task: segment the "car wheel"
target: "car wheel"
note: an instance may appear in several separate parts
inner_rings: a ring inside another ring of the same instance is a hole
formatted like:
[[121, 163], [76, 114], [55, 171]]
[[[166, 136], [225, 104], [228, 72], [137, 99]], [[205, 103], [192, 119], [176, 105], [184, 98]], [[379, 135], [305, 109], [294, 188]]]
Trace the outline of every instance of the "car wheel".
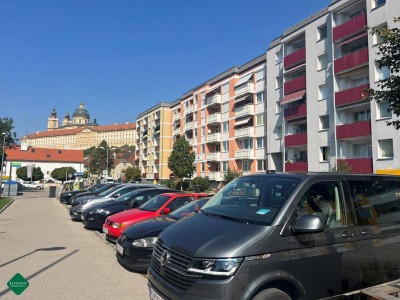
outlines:
[[42, 188], [39, 186], [35, 188], [38, 190], [40, 190]]
[[253, 300], [292, 300], [292, 299], [289, 295], [282, 291], [278, 289], [274, 288], [269, 288], [271, 289], [267, 289], [261, 292], [254, 297]]

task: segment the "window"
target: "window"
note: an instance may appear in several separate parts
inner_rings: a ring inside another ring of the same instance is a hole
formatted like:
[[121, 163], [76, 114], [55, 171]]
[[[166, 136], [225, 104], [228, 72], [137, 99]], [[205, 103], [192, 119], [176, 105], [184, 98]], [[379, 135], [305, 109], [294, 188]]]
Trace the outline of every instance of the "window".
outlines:
[[263, 103], [264, 101], [264, 93], [262, 92], [259, 93], [258, 92], [256, 96], [257, 100], [257, 104], [259, 103]]
[[388, 67], [377, 68], [379, 67], [375, 65], [375, 81], [378, 81], [383, 80], [389, 78], [390, 74], [390, 71]]
[[327, 27], [328, 26], [324, 25], [320, 27], [318, 27], [317, 36], [317, 40], [319, 41], [325, 39], [327, 36]]
[[263, 80], [265, 76], [264, 69], [261, 69], [255, 72], [255, 77], [256, 81]]
[[205, 118], [206, 113], [205, 109], [202, 109], [201, 112], [201, 118]]
[[330, 153], [329, 147], [327, 146], [323, 146], [325, 147], [320, 147], [321, 156], [320, 158], [322, 162], [324, 162], [329, 161]]
[[224, 132], [228, 132], [229, 130], [229, 122], [227, 121], [222, 123], [223, 131]]
[[278, 139], [282, 139], [282, 126], [277, 126], [275, 130], [275, 138]]
[[265, 160], [257, 160], [257, 171], [265, 171], [265, 162], [266, 164]]
[[204, 155], [205, 151], [205, 145], [201, 145], [201, 153], [203, 153]]
[[228, 141], [224, 141], [223, 143], [222, 141], [222, 151], [224, 152], [228, 152], [229, 150], [229, 143]]
[[221, 152], [221, 150], [220, 152], [221, 148], [220, 144], [216, 144], [215, 147], [215, 151], [213, 152], [219, 152], [217, 153]]
[[201, 164], [201, 172], [205, 172], [205, 164], [203, 161]]
[[354, 122], [370, 120], [371, 119], [370, 110], [368, 109], [369, 110], [354, 112], [353, 115]]
[[280, 102], [281, 101], [277, 101], [276, 104], [276, 114], [279, 114], [283, 112], [283, 107]]
[[319, 116], [320, 122], [320, 130], [325, 130], [329, 129], [329, 115]]
[[378, 143], [379, 147], [378, 158], [392, 158], [394, 157], [393, 148], [393, 140], [391, 139], [388, 139], [384, 140], [379, 140]]
[[256, 126], [259, 126], [264, 125], [265, 117], [265, 115], [264, 114], [260, 114], [256, 116]]
[[389, 103], [385, 101], [386, 102], [380, 102], [376, 105], [378, 105], [378, 119], [386, 118], [390, 118], [392, 115], [392, 114], [389, 108], [390, 107]]
[[223, 84], [222, 87], [222, 94], [228, 93], [229, 91], [229, 83], [225, 83], [227, 84]]
[[258, 149], [266, 147], [265, 146], [264, 144], [266, 143], [263, 141], [265, 141], [264, 137], [259, 137], [256, 139], [257, 147]]
[[[380, 44], [384, 42], [384, 38], [382, 36], [377, 33], [379, 32], [375, 32], [372, 36], [373, 40], [373, 45], [375, 45]], [[381, 26], [375, 29], [383, 29], [387, 27], [386, 23], [384, 26]]]
[[323, 100], [328, 98], [328, 91], [327, 84], [325, 84], [320, 86], [319, 87], [318, 100]]
[[222, 104], [222, 108], [221, 112], [224, 113], [230, 112], [229, 111], [229, 102]]
[[242, 163], [242, 171], [245, 172], [250, 172], [251, 170], [251, 161], [249, 160], [243, 160]]
[[318, 70], [321, 70], [327, 68], [327, 55], [325, 54], [318, 57]]
[[372, 8], [376, 8], [385, 4], [386, 2], [386, 0], [372, 0]]
[[276, 64], [280, 64], [282, 61], [282, 50], [281, 50], [275, 54], [275, 62]]
[[222, 172], [227, 172], [229, 167], [229, 163], [227, 161], [223, 161], [225, 162], [222, 162]]
[[278, 76], [277, 78], [276, 76], [276, 89], [278, 89], [282, 88], [282, 83], [283, 79], [282, 81], [282, 76]]
[[253, 149], [253, 139], [251, 138], [245, 138], [247, 139], [240, 140], [238, 143], [239, 149], [243, 150], [244, 149]]
[[372, 157], [372, 148], [371, 144], [354, 144], [353, 147], [353, 156], [356, 157]]
[[205, 134], [205, 126], [202, 126], [201, 129], [201, 136], [204, 136]]

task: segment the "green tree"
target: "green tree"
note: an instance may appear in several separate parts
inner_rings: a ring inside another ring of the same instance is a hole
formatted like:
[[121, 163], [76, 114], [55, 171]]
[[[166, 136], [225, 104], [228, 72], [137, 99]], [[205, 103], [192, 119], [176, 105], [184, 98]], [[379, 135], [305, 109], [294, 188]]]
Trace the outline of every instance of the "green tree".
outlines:
[[333, 167], [331, 171], [332, 172], [346, 173], [350, 173], [352, 172], [352, 168], [350, 164], [346, 161], [338, 158], [336, 166]]
[[[103, 140], [95, 150], [90, 157], [90, 161], [89, 164], [88, 169], [91, 174], [95, 174], [99, 176], [102, 175], [103, 171], [107, 168], [107, 164], [109, 169], [113, 167], [114, 161], [111, 149], [105, 140]], [[108, 157], [108, 165], [107, 163], [107, 156]], [[108, 169], [108, 174], [109, 174], [109, 170]]]
[[[12, 131], [14, 128], [13, 123], [13, 119], [11, 118], [0, 118], [0, 171], [3, 167], [1, 164], [1, 159], [3, 156], [3, 141], [5, 141], [5, 146], [4, 144], [5, 152], [6, 152], [6, 149], [15, 147], [16, 139], [16, 133]], [[6, 161], [7, 157], [6, 153], [4, 155], [4, 161]]]
[[228, 168], [227, 172], [224, 175], [224, 180], [223, 180], [225, 184], [226, 184], [238, 177], [242, 176], [242, 172], [236, 169], [231, 170], [233, 169]]
[[25, 181], [30, 181], [32, 178], [32, 181], [36, 181], [40, 180], [44, 178], [44, 175], [40, 167], [33, 167], [32, 170], [32, 177], [28, 177], [27, 168], [28, 167], [24, 166], [17, 169], [16, 173], [18, 178], [19, 178]]
[[92, 156], [96, 149], [96, 148], [97, 147], [93, 146], [89, 148], [88, 148], [83, 151], [84, 153], [84, 157]]
[[[72, 175], [76, 173], [76, 170], [72, 167], [60, 167], [62, 168], [57, 168], [52, 171], [51, 173], [51, 177], [57, 180], [64, 182], [65, 180], [69, 180], [68, 174], [72, 174]], [[73, 179], [76, 177], [74, 176], [70, 178]]]
[[[171, 154], [168, 158], [168, 167], [173, 173], [175, 177], [180, 179], [182, 183], [184, 178], [190, 178], [194, 175], [195, 167], [193, 164], [195, 159], [195, 154], [190, 150], [190, 146], [188, 141], [183, 137], [179, 137], [175, 142]], [[181, 191], [183, 185], [181, 183]]]
[[137, 167], [128, 167], [122, 171], [125, 173], [125, 178], [127, 182], [138, 181], [142, 180], [141, 179], [141, 173], [139, 168]]
[[202, 192], [206, 190], [210, 187], [210, 181], [208, 176], [204, 177], [195, 177], [193, 180], [193, 185], [200, 185], [200, 191], [202, 191]]
[[[400, 116], [400, 39], [400, 28], [391, 28], [383, 27], [381, 28], [375, 28], [370, 30], [370, 33], [374, 35], [378, 35], [382, 41], [378, 46], [378, 54], [380, 58], [375, 60], [376, 66], [381, 69], [386, 67], [391, 72], [389, 77], [378, 81], [377, 84], [378, 89], [371, 89], [367, 90], [367, 98], [370, 100], [376, 100], [378, 103], [383, 102], [388, 102], [388, 110], [398, 117]], [[393, 126], [396, 130], [400, 130], [400, 119], [389, 121], [387, 123], [388, 126]], [[400, 21], [400, 18], [395, 18], [395, 23]]]

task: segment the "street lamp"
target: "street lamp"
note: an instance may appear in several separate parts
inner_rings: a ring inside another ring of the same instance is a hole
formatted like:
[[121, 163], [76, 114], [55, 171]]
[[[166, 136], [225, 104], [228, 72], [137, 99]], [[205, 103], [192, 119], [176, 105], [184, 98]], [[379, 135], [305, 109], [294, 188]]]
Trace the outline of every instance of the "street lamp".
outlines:
[[106, 150], [106, 177], [105, 181], [107, 181], [108, 177], [108, 163], [109, 151], [115, 149], [114, 147], [110, 148], [108, 148], [100, 146], [99, 148], [105, 150]]
[[[5, 147], [5, 139], [7, 135], [8, 134], [4, 132], [0, 134], [3, 136], [2, 153], [1, 165], [0, 180], [0, 198], [1, 200], [2, 186], [3, 182], [2, 181], [4, 165]], [[11, 173], [10, 176], [9, 180], [11, 180]]]

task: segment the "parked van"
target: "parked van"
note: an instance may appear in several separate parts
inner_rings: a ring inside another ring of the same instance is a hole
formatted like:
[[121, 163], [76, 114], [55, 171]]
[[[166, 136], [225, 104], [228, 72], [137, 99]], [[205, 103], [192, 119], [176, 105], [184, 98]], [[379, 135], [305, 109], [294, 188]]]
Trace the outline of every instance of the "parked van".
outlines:
[[[400, 177], [379, 175], [364, 175], [329, 173], [299, 174], [277, 173], [243, 176], [231, 182], [211, 198], [200, 212], [169, 227], [161, 233], [155, 246], [148, 274], [151, 299], [252, 299], [256, 300], [267, 299], [277, 300], [334, 298], [343, 295], [349, 295], [358, 290], [400, 278]], [[357, 299], [358, 295], [354, 294], [352, 299]]]

